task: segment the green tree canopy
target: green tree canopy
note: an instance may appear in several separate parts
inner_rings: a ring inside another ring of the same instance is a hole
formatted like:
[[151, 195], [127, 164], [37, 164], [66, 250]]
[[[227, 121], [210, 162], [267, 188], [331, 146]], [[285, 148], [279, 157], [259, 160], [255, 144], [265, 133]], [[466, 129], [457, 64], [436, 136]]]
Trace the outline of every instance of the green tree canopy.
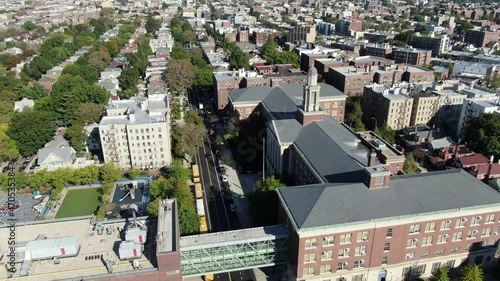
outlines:
[[172, 136], [173, 146], [173, 150], [174, 154], [178, 157], [184, 158], [186, 154], [193, 157], [197, 149], [203, 145], [203, 139], [206, 135], [206, 128], [202, 125], [198, 125], [191, 123], [187, 123], [182, 126], [176, 126], [173, 132]]
[[346, 108], [345, 123], [349, 125], [354, 131], [364, 131], [365, 129], [364, 123], [362, 121], [363, 114], [360, 99], [356, 97], [348, 97], [347, 101], [346, 102]]
[[148, 15], [145, 27], [147, 32], [148, 33], [153, 34], [160, 28], [162, 21], [161, 19], [157, 19], [152, 16], [153, 15]]
[[404, 163], [403, 170], [406, 174], [414, 174], [418, 172], [419, 171], [418, 164], [415, 159], [413, 155], [413, 153], [409, 152], [407, 155]]
[[81, 123], [74, 123], [66, 130], [65, 137], [70, 143], [70, 144], [77, 153], [81, 154], [84, 150], [86, 146], [87, 135]]
[[25, 21], [22, 26], [25, 30], [30, 31], [35, 30], [37, 27], [37, 25], [31, 21], [27, 20], [29, 21]]
[[102, 104], [90, 103], [81, 103], [76, 110], [75, 116], [73, 120], [73, 122], [84, 124], [88, 124], [97, 123], [100, 119], [102, 116], [104, 111], [104, 107]]
[[473, 264], [475, 265], [468, 266], [462, 269], [460, 279], [460, 281], [483, 281], [483, 272], [482, 268], [477, 265]]
[[487, 156], [494, 155], [498, 160], [500, 156], [500, 115], [495, 113], [487, 114], [489, 113], [484, 113], [477, 117], [472, 119], [467, 127], [465, 138], [467, 144], [473, 151], [481, 153]]
[[396, 131], [395, 131], [386, 124], [381, 125], [383, 126], [379, 126], [374, 130], [375, 134], [376, 134], [391, 145], [395, 143]]
[[99, 173], [99, 179], [105, 183], [112, 183], [121, 178], [122, 176], [122, 172], [120, 168], [118, 167], [113, 163], [106, 163], [101, 166]]
[[278, 55], [277, 45], [272, 36], [268, 36], [267, 40], [266, 41], [262, 46], [261, 51], [262, 58], [265, 59], [267, 63], [272, 64], [276, 63], [276, 59]]
[[14, 159], [18, 157], [19, 152], [17, 148], [16, 142], [7, 135], [8, 125], [9, 124], [2, 123], [4, 124], [0, 124], [0, 161], [6, 161], [10, 159]]
[[204, 88], [208, 88], [213, 86], [213, 72], [209, 69], [200, 69], [196, 74], [196, 78], [195, 85], [198, 87]]
[[7, 133], [7, 135], [15, 141], [20, 153], [24, 156], [30, 156], [35, 154], [39, 148], [41, 148], [53, 138], [56, 126], [51, 119], [52, 116], [48, 113], [43, 111], [36, 111], [30, 109], [15, 113], [11, 119]]
[[137, 179], [141, 174], [141, 171], [134, 169], [127, 171], [127, 177], [133, 180]]
[[167, 66], [166, 75], [169, 86], [175, 90], [179, 93], [183, 94], [192, 87], [195, 81], [196, 77], [197, 68], [191, 64], [190, 60], [181, 60], [171, 59]]
[[256, 183], [253, 196], [251, 196], [251, 209], [253, 214], [256, 221], [259, 225], [269, 225], [276, 224], [278, 219], [278, 214], [277, 207], [279, 203], [278, 198], [276, 191], [277, 189], [285, 186], [281, 181], [277, 179], [273, 176], [267, 177], [264, 181], [260, 180]]
[[429, 281], [450, 281], [450, 279], [448, 275], [448, 270], [444, 267], [440, 267], [440, 268], [433, 272], [431, 278], [430, 276]]

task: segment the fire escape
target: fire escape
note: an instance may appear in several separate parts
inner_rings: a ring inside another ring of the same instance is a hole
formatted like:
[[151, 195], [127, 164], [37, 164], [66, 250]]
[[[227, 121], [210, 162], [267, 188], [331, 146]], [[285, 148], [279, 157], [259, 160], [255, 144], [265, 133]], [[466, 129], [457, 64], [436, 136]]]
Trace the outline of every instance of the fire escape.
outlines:
[[106, 132], [106, 139], [105, 137], [109, 158], [108, 162], [109, 161], [114, 163], [118, 165], [119, 158], [118, 157], [118, 152], [115, 134], [116, 134], [116, 132], [114, 126], [115, 125], [111, 125], [110, 129]]

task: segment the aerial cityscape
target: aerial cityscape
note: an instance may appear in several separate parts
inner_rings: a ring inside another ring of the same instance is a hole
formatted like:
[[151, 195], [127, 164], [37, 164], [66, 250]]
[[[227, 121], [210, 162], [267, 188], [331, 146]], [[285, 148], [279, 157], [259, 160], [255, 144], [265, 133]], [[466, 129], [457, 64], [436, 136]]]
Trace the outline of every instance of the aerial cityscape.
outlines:
[[64, 280], [135, 281], [500, 281], [500, 2], [496, 0], [359, 0], [353, 1], [301, 0], [106, 0], [71, 1], [49, 0], [0, 0], [0, 280], [39, 281]]

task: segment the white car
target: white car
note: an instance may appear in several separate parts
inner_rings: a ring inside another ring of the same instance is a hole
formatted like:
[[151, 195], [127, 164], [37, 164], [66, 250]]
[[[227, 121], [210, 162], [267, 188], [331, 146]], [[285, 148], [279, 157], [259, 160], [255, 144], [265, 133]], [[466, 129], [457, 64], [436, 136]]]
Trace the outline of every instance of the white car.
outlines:
[[222, 182], [228, 182], [228, 178], [227, 175], [221, 175], [220, 177]]

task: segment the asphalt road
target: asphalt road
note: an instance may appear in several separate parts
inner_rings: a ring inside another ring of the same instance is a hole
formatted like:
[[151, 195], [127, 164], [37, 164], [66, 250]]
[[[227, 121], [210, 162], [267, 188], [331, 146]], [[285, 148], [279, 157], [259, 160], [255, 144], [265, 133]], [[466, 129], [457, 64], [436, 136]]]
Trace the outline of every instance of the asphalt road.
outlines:
[[[216, 232], [232, 230], [239, 228], [239, 222], [236, 213], [230, 211], [230, 206], [233, 202], [228, 193], [224, 192], [221, 185], [220, 175], [217, 171], [216, 162], [216, 156], [213, 151], [209, 138], [204, 138], [204, 146], [199, 149], [195, 158], [198, 165], [199, 165], [205, 201], [206, 210], [208, 214], [207, 221], [210, 232]], [[215, 275], [215, 280], [222, 281], [252, 281], [256, 280], [253, 270], [244, 270], [225, 273]], [[197, 94], [190, 93], [189, 98], [190, 108], [197, 108], [200, 114], [199, 105], [200, 100]], [[206, 116], [205, 117], [207, 128], [209, 125]]]

